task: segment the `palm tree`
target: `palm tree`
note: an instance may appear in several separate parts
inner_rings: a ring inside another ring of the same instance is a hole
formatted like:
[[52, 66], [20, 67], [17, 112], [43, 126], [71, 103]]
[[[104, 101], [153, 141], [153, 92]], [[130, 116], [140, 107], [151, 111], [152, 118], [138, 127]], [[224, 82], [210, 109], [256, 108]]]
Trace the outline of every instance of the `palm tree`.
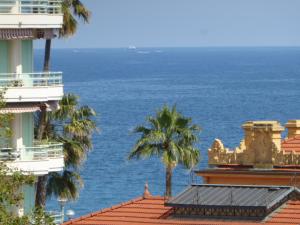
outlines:
[[153, 156], [160, 157], [166, 168], [166, 191], [165, 193], [167, 197], [171, 197], [172, 193], [172, 173], [174, 168], [179, 164], [181, 164], [187, 168], [192, 169], [199, 161], [199, 149], [195, 148], [195, 144], [198, 140], [197, 134], [200, 132], [200, 127], [192, 123], [191, 118], [185, 117], [176, 110], [176, 106], [173, 106], [171, 110], [168, 106], [165, 106], [156, 113], [156, 117], [151, 117], [147, 118], [148, 126], [137, 126], [133, 132], [141, 134], [141, 136], [136, 143], [129, 155], [129, 159], [149, 158]]
[[[78, 21], [75, 19], [77, 18], [85, 23], [88, 23], [90, 18], [91, 13], [84, 5], [80, 0], [63, 0], [62, 4], [63, 22], [63, 26], [59, 33], [60, 37], [68, 37], [74, 35], [77, 29]], [[38, 177], [37, 190], [38, 190], [36, 198], [36, 205], [40, 207], [44, 207], [46, 199], [45, 200], [46, 193], [45, 186], [48, 178], [46, 174], [45, 176]], [[46, 107], [42, 105], [41, 110], [39, 115], [37, 133], [37, 140], [40, 141], [42, 140], [45, 133], [46, 126], [48, 118], [47, 117]], [[52, 40], [48, 38], [45, 43], [45, 47], [44, 62], [43, 71], [47, 73], [50, 69], [51, 48]]]
[[46, 176], [39, 177], [39, 181], [37, 186], [36, 205], [39, 206], [45, 206], [46, 198], [52, 196], [61, 197], [71, 199], [76, 199], [79, 190], [82, 186], [82, 181], [78, 172], [88, 153], [92, 148], [91, 136], [97, 129], [96, 124], [93, 118], [96, 114], [94, 110], [87, 106], [78, 107], [78, 97], [73, 94], [66, 94], [59, 103], [59, 109], [54, 112], [48, 112], [47, 115], [48, 119], [45, 127], [45, 131], [43, 135], [44, 139], [56, 141], [64, 144], [63, 145], [65, 167], [63, 172], [50, 173]]

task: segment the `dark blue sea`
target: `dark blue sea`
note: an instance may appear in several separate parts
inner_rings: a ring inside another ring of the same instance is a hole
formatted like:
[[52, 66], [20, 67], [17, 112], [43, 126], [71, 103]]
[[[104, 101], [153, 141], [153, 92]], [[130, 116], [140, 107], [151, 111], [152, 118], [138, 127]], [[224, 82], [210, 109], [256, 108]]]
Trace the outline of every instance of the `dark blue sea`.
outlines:
[[[164, 195], [164, 168], [160, 160], [155, 158], [142, 161], [128, 161], [127, 156], [138, 137], [130, 133], [137, 124], [142, 124], [148, 115], [153, 115], [157, 109], [166, 104], [175, 104], [180, 111], [202, 127], [199, 146], [202, 160], [197, 168], [205, 168], [207, 164], [207, 150], [215, 138], [221, 138], [227, 147], [233, 147], [238, 145], [243, 136], [241, 125], [248, 120], [278, 120], [284, 125], [288, 119], [300, 118], [300, 48], [151, 48], [134, 50], [122, 49], [87, 49], [53, 50], [52, 61], [52, 71], [64, 71], [65, 93], [72, 92], [81, 97], [81, 103], [93, 107], [98, 114], [96, 119], [101, 132], [93, 136], [94, 148], [89, 155], [81, 171], [85, 184], [77, 201], [69, 204], [68, 208], [75, 210], [77, 217], [133, 198], [142, 195], [145, 182], [148, 180], [150, 191], [153, 195]], [[174, 171], [173, 184], [173, 190], [175, 194], [179, 192], [192, 182], [191, 172], [179, 167]], [[36, 67], [41, 68], [43, 52], [39, 50], [36, 54]], [[51, 207], [55, 207], [55, 199], [50, 201]]]

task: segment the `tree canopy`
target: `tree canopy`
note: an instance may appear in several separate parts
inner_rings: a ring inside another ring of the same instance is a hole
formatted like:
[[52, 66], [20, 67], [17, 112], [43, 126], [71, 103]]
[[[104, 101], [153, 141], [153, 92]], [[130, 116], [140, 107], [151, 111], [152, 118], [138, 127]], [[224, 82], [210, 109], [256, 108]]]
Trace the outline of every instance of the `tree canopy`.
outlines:
[[181, 164], [187, 168], [193, 168], [199, 161], [200, 154], [198, 149], [195, 145], [198, 141], [198, 133], [200, 132], [200, 128], [197, 124], [192, 124], [192, 119], [184, 116], [179, 112], [177, 110], [175, 105], [171, 108], [165, 106], [157, 112], [155, 117], [149, 117], [146, 119], [147, 125], [142, 125], [135, 128], [134, 132], [140, 134], [140, 136], [129, 155], [129, 159], [134, 159], [147, 158], [155, 156], [160, 158], [166, 167], [166, 195], [171, 197], [171, 186], [172, 170], [179, 164]]

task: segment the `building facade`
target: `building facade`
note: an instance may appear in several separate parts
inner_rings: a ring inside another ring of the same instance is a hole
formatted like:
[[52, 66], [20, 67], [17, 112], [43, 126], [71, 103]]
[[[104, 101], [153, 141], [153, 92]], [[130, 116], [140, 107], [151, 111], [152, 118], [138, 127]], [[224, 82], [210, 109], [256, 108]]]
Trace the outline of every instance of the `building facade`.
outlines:
[[[35, 123], [34, 114], [42, 108], [46, 108], [46, 110], [55, 110], [58, 106], [58, 102], [63, 96], [62, 72], [44, 72], [36, 71], [34, 67], [34, 41], [38, 39], [51, 39], [56, 37], [60, 28], [62, 27], [63, 17], [61, 10], [61, 0], [0, 0], [0, 87], [4, 92], [5, 107], [0, 109], [0, 114], [12, 114], [12, 120], [9, 125], [12, 131], [12, 135], [6, 138], [1, 137], [0, 144], [0, 161], [4, 162], [10, 168], [21, 171], [25, 174], [31, 174], [38, 177], [53, 171], [62, 171], [64, 166], [63, 151], [63, 147], [61, 143], [41, 142], [36, 141], [34, 137], [34, 129]], [[23, 215], [32, 211], [35, 202], [36, 186], [23, 186], [24, 197], [23, 204], [15, 210], [17, 214]]]
[[[195, 172], [204, 179], [204, 183], [211, 184], [224, 184], [247, 185], [283, 185], [300, 187], [300, 120], [291, 120], [283, 127], [278, 121], [250, 121], [243, 124], [244, 133], [244, 137], [241, 141], [239, 146], [233, 149], [226, 148], [220, 139], [216, 139], [208, 151], [209, 164], [209, 168], [204, 170]], [[283, 138], [283, 132], [286, 132], [286, 138]]]

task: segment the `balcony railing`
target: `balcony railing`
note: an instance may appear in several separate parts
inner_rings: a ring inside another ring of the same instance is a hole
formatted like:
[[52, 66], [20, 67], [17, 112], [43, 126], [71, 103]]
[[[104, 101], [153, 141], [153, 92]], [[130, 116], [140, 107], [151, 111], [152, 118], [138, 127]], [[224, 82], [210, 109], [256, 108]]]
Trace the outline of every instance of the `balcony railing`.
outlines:
[[7, 14], [11, 13], [20, 14], [60, 14], [61, 12], [62, 0], [1, 0], [0, 3], [0, 13]]
[[20, 158], [20, 153], [16, 151], [12, 148], [1, 148], [0, 151], [0, 161], [12, 161], [17, 159]]
[[39, 73], [21, 73], [23, 74], [10, 73], [6, 74], [0, 73], [0, 88], [19, 87], [40, 87], [55, 86], [62, 85], [62, 72], [43, 72]]
[[26, 148], [25, 148], [27, 153], [33, 153], [33, 160], [38, 160], [46, 158], [57, 158], [62, 156], [63, 154], [63, 144], [59, 143], [49, 143], [45, 145], [46, 144], [39, 144], [36, 142], [35, 141], [34, 147]]
[[59, 143], [48, 143], [46, 144], [35, 144], [34, 147], [25, 147], [22, 149], [17, 150], [13, 148], [1, 148], [0, 151], [0, 161], [12, 161], [16, 160], [35, 161], [49, 159], [53, 159], [61, 157], [63, 157], [63, 144]]
[[56, 224], [60, 224], [64, 222], [63, 219], [64, 221], [64, 214], [62, 212], [54, 211], [51, 211], [47, 212], [54, 221], [52, 221]]

